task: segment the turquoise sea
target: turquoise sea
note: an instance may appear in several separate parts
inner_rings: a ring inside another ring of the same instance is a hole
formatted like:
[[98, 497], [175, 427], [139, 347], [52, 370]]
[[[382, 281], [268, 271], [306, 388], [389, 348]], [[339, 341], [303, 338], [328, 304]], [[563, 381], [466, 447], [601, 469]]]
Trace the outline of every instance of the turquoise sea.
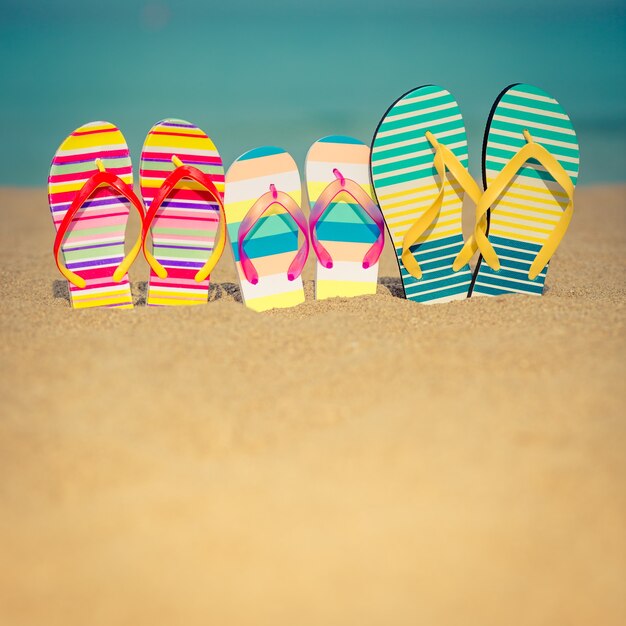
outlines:
[[581, 144], [581, 183], [626, 181], [626, 4], [620, 1], [530, 0], [526, 2], [442, 0], [436, 3], [417, 0], [315, 0], [311, 3], [285, 0], [216, 2], [195, 0], [122, 1], [88, 3], [81, 0], [0, 0], [0, 185], [45, 186], [50, 159], [62, 139], [81, 123], [101, 119], [113, 122], [123, 129], [137, 164], [143, 138], [153, 123], [168, 116], [191, 120], [211, 135], [227, 163], [248, 149], [264, 144], [283, 146], [302, 164], [310, 143], [327, 134], [349, 134], [369, 142], [378, 120], [395, 98], [419, 84], [436, 83], [448, 88], [458, 99], [468, 127], [473, 174], [479, 175], [482, 135], [491, 104], [503, 87], [513, 82], [535, 83], [558, 98], [573, 119]]

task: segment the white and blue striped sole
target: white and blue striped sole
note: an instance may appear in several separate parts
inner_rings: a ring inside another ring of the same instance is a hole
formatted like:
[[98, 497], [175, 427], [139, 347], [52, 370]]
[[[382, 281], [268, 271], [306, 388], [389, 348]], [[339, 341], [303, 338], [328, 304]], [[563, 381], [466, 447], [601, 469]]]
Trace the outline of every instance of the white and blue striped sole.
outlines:
[[[560, 219], [569, 199], [550, 174], [536, 162], [530, 160], [519, 171], [511, 184], [492, 206], [490, 212], [489, 238], [500, 260], [501, 267], [498, 272], [491, 269], [481, 257], [478, 261], [470, 296], [495, 296], [513, 293], [539, 295], [543, 293], [548, 266], [532, 281], [528, 276], [530, 265]], [[579, 148], [576, 135], [570, 119], [556, 100], [545, 92], [531, 85], [515, 84], [503, 91], [493, 107], [485, 136], [483, 168], [485, 187], [489, 185], [513, 156], [526, 144], [522, 130], [528, 130], [535, 141], [542, 145], [554, 155], [576, 185], [579, 168]]]
[[449, 92], [437, 86], [424, 86], [410, 91], [395, 102], [383, 117], [374, 135], [372, 146], [371, 165], [372, 183], [395, 249], [406, 297], [420, 303], [436, 303], [467, 298], [472, 275], [468, 264], [455, 273], [452, 268], [453, 261], [463, 246], [461, 215], [463, 199], [463, 191], [449, 172], [447, 173], [446, 192], [441, 210], [431, 226], [411, 249], [423, 272], [422, 279], [415, 279], [405, 268], [402, 261], [402, 242], [406, 232], [431, 205], [437, 196], [439, 179], [433, 165], [434, 151], [424, 134], [429, 131], [452, 151], [466, 168], [468, 160], [466, 131], [458, 104]]

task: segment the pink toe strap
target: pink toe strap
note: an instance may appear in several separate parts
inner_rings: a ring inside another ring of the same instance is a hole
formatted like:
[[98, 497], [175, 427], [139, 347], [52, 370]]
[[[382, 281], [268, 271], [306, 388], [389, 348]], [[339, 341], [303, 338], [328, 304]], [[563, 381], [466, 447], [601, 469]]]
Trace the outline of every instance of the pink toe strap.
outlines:
[[364, 256], [362, 265], [365, 270], [375, 264], [379, 259], [384, 247], [384, 221], [381, 211], [359, 184], [352, 180], [344, 178], [339, 171], [335, 169], [336, 180], [328, 184], [318, 198], [311, 212], [309, 220], [309, 228], [311, 244], [321, 264], [327, 268], [333, 268], [333, 261], [328, 251], [319, 241], [316, 232], [316, 226], [335, 198], [341, 193], [346, 193], [353, 198], [356, 202], [374, 222], [378, 228], [379, 233], [377, 239]]
[[249, 210], [240, 224], [238, 231], [238, 248], [239, 258], [245, 278], [252, 284], [256, 285], [258, 281], [258, 273], [251, 260], [245, 251], [244, 246], [245, 239], [257, 222], [268, 210], [272, 206], [276, 204], [284, 208], [294, 221], [304, 236], [304, 243], [298, 250], [288, 269], [287, 274], [290, 281], [295, 280], [301, 274], [309, 253], [309, 239], [307, 221], [301, 209], [289, 194], [277, 190], [272, 184], [269, 191], [259, 198]]

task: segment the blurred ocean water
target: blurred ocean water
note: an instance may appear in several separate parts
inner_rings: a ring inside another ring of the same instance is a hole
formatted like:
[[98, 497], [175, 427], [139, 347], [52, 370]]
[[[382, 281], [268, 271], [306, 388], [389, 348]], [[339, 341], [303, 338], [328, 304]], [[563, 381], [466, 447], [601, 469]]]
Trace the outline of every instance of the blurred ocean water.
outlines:
[[626, 23], [624, 3], [602, 0], [586, 5], [575, 0], [556, 0], [546, 9], [539, 0], [517, 3], [444, 0], [433, 7], [419, 1], [319, 0], [313, 5], [276, 0], [261, 5], [251, 0], [234, 0], [228, 6], [195, 0], [144, 2], [111, 0], [105, 5], [69, 0], [65, 2], [0, 0], [0, 185], [45, 186], [51, 156], [67, 134], [84, 122], [105, 119], [122, 128], [137, 164], [143, 139], [152, 124], [165, 117], [189, 119], [211, 135], [228, 164], [242, 152], [262, 144], [278, 145], [290, 151], [301, 165], [312, 142], [327, 134], [349, 134], [369, 142], [379, 119], [396, 97], [419, 84], [436, 83], [450, 90], [459, 102], [468, 126], [472, 172], [479, 177], [482, 134], [494, 98], [511, 82], [533, 82], [557, 97], [573, 119], [581, 145], [581, 183], [626, 181]]

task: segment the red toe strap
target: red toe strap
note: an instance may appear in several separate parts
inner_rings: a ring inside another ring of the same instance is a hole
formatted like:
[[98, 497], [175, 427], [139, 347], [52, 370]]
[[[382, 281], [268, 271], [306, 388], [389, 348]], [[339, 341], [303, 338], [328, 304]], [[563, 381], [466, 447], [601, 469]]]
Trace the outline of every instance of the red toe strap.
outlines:
[[146, 248], [146, 239], [153, 221], [163, 202], [172, 191], [180, 180], [187, 178], [199, 183], [208, 191], [218, 204], [220, 215], [219, 223], [218, 242], [208, 260], [195, 276], [196, 281], [201, 282], [210, 274], [220, 258], [225, 246], [225, 216], [222, 196], [209, 176], [197, 168], [189, 165], [180, 165], [170, 173], [161, 186], [154, 197], [143, 221], [142, 236], [142, 247], [146, 259], [156, 274], [161, 278], [167, 278], [167, 271]]
[[[94, 192], [100, 187], [110, 187], [128, 199], [137, 210], [143, 223], [144, 217], [144, 209], [140, 200], [131, 187], [115, 174], [105, 171], [99, 171], [90, 177], [76, 194], [57, 231], [53, 248], [56, 264], [59, 270], [71, 283], [80, 288], [84, 288], [86, 284], [84, 279], [67, 268], [61, 259], [60, 253], [62, 244], [72, 221], [78, 211]], [[118, 283], [125, 275], [135, 259], [141, 246], [141, 236], [114, 272], [113, 279]]]

